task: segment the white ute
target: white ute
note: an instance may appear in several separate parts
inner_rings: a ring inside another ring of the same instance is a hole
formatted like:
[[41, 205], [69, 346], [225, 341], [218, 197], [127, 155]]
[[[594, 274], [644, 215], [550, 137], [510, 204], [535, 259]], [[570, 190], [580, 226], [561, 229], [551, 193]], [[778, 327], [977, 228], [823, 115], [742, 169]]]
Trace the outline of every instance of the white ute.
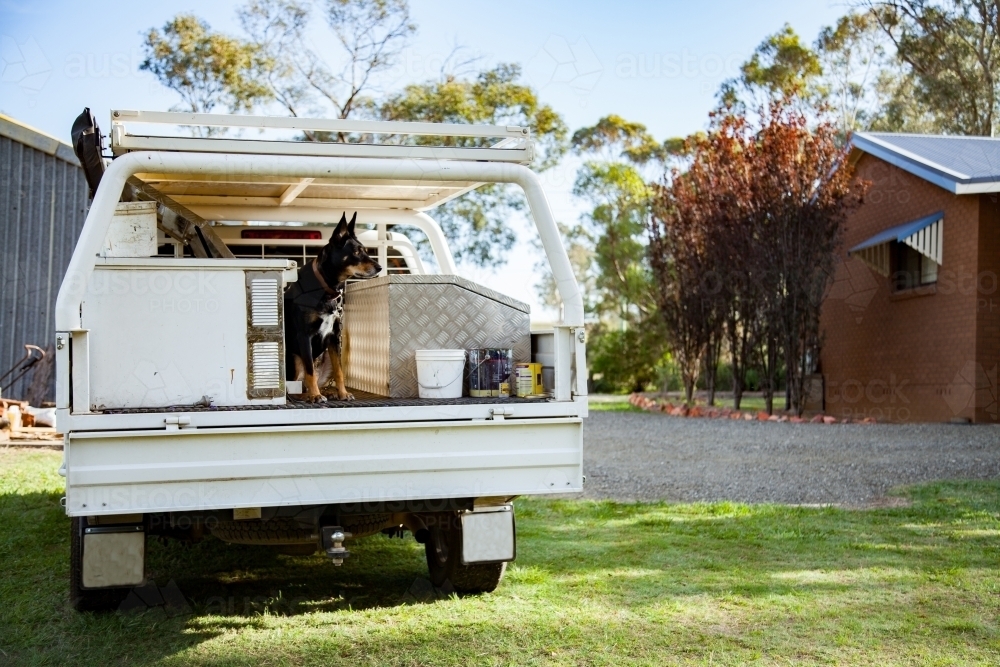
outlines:
[[[528, 167], [535, 150], [527, 127], [327, 120], [113, 110], [109, 140], [114, 159], [107, 161], [56, 303], [57, 421], [65, 436], [66, 513], [72, 518], [71, 599], [78, 610], [115, 608], [132, 587], [145, 584], [145, 543], [150, 535], [194, 540], [211, 536], [236, 544], [261, 544], [299, 555], [324, 550], [339, 566], [355, 537], [410, 531], [425, 547], [432, 583], [469, 593], [492, 591], [515, 556], [514, 498], [523, 495], [582, 491], [582, 420], [587, 414], [583, 302], [539, 179]], [[283, 290], [325, 242], [342, 213], [358, 212], [359, 237], [383, 268], [383, 276], [347, 285], [345, 300], [345, 371], [355, 401], [297, 402], [286, 386], [283, 329]], [[544, 331], [530, 331], [527, 305], [460, 277], [440, 227], [430, 215], [435, 207], [486, 183], [514, 184], [522, 190], [561, 297], [560, 321]], [[535, 397], [420, 399], [415, 384], [414, 349], [513, 348], [515, 361], [543, 364], [546, 393]], [[369, 143], [311, 142], [274, 138], [280, 131], [362, 135]], [[170, 136], [178, 125], [229, 129], [211, 137]], [[425, 266], [411, 239], [422, 232], [437, 267]], [[398, 140], [422, 136], [419, 146]]]

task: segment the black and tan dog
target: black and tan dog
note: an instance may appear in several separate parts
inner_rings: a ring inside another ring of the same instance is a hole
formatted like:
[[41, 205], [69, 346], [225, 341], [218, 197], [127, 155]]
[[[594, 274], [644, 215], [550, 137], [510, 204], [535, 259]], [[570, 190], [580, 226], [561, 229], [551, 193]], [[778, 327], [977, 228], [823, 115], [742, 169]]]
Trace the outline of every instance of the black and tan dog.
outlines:
[[355, 224], [357, 216], [356, 211], [350, 222], [343, 216], [320, 255], [299, 270], [297, 282], [291, 284], [284, 296], [285, 318], [286, 377], [294, 377], [304, 383], [302, 399], [313, 402], [326, 401], [321, 393], [316, 362], [324, 352], [330, 366], [340, 400], [352, 400], [353, 396], [347, 392], [341, 362], [345, 281], [349, 279], [366, 279], [378, 276], [381, 266], [370, 257], [355, 235]]

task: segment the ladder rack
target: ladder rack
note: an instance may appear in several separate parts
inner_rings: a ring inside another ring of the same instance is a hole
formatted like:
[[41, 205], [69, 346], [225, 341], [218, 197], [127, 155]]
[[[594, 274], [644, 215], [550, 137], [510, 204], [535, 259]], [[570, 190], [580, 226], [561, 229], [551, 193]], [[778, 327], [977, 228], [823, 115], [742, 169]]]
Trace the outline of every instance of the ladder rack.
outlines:
[[[115, 156], [134, 151], [162, 151], [352, 157], [365, 157], [503, 162], [530, 164], [534, 158], [534, 148], [529, 128], [516, 126], [476, 125], [441, 123], [351, 120], [221, 114], [113, 110], [111, 114], [111, 149]], [[399, 143], [360, 143], [209, 137], [174, 136], [139, 132], [137, 125], [274, 130], [289, 130], [338, 134], [358, 134], [382, 137], [423, 137], [497, 139], [491, 146], [472, 147], [440, 145], [410, 145]]]

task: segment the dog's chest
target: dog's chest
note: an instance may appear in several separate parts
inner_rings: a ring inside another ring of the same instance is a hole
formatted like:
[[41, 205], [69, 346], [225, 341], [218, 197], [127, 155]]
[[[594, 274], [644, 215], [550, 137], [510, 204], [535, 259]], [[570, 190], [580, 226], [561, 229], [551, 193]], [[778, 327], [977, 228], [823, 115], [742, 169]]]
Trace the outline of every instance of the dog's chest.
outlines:
[[344, 309], [342, 293], [324, 304], [324, 308], [319, 312], [319, 328], [318, 333], [323, 340], [334, 334], [338, 328], [338, 324], [342, 321]]

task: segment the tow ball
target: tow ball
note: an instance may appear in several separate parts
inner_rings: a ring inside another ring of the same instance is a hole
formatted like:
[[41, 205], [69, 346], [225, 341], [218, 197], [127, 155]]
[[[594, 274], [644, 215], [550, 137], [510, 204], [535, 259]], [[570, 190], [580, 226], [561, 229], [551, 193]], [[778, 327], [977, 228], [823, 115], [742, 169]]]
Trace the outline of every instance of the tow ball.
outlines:
[[343, 545], [344, 540], [352, 535], [344, 531], [342, 527], [338, 526], [326, 526], [322, 528], [322, 545], [328, 557], [330, 557], [335, 566], [341, 566], [344, 559], [348, 557], [350, 553]]

